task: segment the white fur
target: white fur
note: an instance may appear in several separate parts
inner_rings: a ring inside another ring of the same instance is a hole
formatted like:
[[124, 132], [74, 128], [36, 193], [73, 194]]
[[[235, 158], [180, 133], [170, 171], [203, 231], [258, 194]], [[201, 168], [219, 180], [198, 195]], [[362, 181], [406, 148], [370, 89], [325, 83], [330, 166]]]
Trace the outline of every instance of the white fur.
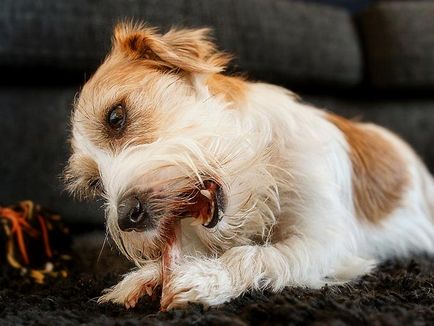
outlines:
[[370, 271], [378, 261], [396, 255], [403, 255], [423, 251], [434, 253], [434, 184], [426, 169], [416, 156], [406, 145], [383, 129], [378, 130], [397, 145], [406, 159], [411, 176], [411, 183], [401, 206], [379, 225], [370, 224], [356, 217], [352, 198], [351, 163], [348, 154], [348, 145], [343, 134], [324, 118], [323, 112], [300, 103], [287, 90], [266, 84], [250, 83], [245, 106], [236, 109], [230, 108], [223, 98], [211, 96], [203, 81], [203, 76], [193, 76], [193, 90], [187, 91], [181, 81], [173, 82], [173, 90], [160, 97], [165, 116], [172, 116], [170, 131], [162, 130], [159, 138], [153, 143], [126, 147], [118, 153], [111, 153], [98, 148], [88, 140], [80, 130], [80, 122], [74, 123], [73, 136], [77, 145], [77, 150], [88, 154], [98, 163], [107, 201], [107, 222], [110, 232], [125, 254], [135, 261], [139, 269], [128, 274], [123, 281], [102, 296], [101, 301], [111, 301], [134, 307], [145, 286], [153, 289], [161, 280], [161, 264], [155, 254], [159, 249], [157, 232], [125, 233], [118, 228], [116, 210], [120, 197], [127, 191], [134, 188], [160, 189], [162, 181], [172, 183], [180, 176], [199, 182], [204, 174], [221, 180], [228, 204], [223, 218], [214, 229], [188, 225], [189, 219], [182, 222], [184, 259], [174, 270], [166, 290], [173, 295], [162, 300], [167, 308], [183, 306], [188, 302], [198, 302], [208, 305], [220, 304], [253, 289], [278, 291], [287, 286], [320, 287], [327, 283], [336, 284], [349, 281]]

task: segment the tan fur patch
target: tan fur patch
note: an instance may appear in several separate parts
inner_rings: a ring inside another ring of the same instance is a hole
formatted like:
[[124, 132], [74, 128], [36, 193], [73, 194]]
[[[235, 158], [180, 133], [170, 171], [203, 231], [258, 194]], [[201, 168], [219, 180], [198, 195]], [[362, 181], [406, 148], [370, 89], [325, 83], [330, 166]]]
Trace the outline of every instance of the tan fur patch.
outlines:
[[358, 216], [375, 223], [386, 217], [398, 207], [402, 198], [406, 187], [409, 181], [409, 177], [405, 162], [402, 156], [398, 153], [397, 149], [380, 134], [376, 131], [366, 128], [363, 124], [350, 121], [336, 115], [328, 114], [327, 119], [335, 125], [343, 132], [350, 147], [350, 156], [353, 168], [352, 183], [353, 183], [354, 203]]
[[[150, 143], [155, 140], [156, 125], [155, 113], [156, 109], [153, 104], [152, 97], [157, 87], [155, 82], [162, 78], [161, 73], [146, 61], [130, 61], [118, 55], [110, 55], [105, 62], [83, 88], [79, 100], [75, 105], [74, 120], [79, 121], [85, 134], [97, 147], [115, 152], [120, 150], [126, 145]], [[114, 136], [107, 124], [107, 117], [111, 109], [120, 103], [126, 108], [127, 120], [125, 130], [121, 133]]]
[[236, 107], [241, 104], [245, 100], [246, 96], [246, 92], [247, 84], [243, 78], [237, 77], [226, 76], [221, 74], [212, 74], [206, 82], [210, 91], [214, 95], [223, 95], [225, 100], [231, 103], [231, 107]]
[[188, 72], [211, 73], [216, 73], [225, 69], [231, 58], [228, 54], [218, 51], [215, 44], [210, 39], [210, 30], [206, 28], [200, 29], [172, 29], [168, 32], [160, 35], [156, 29], [147, 27], [141, 24], [122, 23], [116, 26], [114, 33], [113, 48], [113, 52], [119, 52], [123, 53], [133, 60], [142, 59], [153, 61], [162, 67], [169, 69], [179, 69]]

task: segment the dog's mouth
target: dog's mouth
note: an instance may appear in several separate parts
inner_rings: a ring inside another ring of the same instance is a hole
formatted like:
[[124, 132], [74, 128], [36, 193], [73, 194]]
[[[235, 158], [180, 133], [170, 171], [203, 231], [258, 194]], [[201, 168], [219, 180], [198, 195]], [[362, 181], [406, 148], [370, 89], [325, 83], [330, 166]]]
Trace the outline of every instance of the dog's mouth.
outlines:
[[220, 186], [215, 181], [204, 181], [203, 186], [202, 185], [196, 189], [191, 193], [189, 202], [181, 213], [181, 217], [191, 217], [195, 219], [190, 225], [201, 225], [207, 228], [212, 228], [216, 226], [220, 220], [223, 213], [223, 208], [224, 202], [223, 197], [223, 193]]

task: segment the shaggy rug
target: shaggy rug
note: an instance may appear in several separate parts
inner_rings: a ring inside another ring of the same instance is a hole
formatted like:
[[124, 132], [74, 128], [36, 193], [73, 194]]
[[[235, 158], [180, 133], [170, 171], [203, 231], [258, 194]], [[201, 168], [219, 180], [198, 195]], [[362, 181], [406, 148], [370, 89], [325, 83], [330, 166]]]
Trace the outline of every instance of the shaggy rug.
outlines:
[[300, 288], [289, 288], [278, 294], [253, 292], [217, 308], [205, 309], [199, 305], [191, 305], [185, 310], [175, 310], [163, 313], [159, 311], [159, 301], [143, 298], [135, 309], [129, 310], [110, 304], [98, 305], [95, 300], [103, 289], [116, 283], [128, 267], [128, 262], [107, 247], [100, 254], [103, 237], [102, 233], [93, 233], [85, 236], [76, 237], [74, 247], [74, 263], [68, 278], [51, 279], [41, 285], [13, 276], [3, 269], [0, 275], [0, 325], [61, 325], [94, 324], [102, 325], [175, 324], [218, 325], [222, 324], [237, 325], [299, 325], [303, 324], [362, 325], [434, 325], [434, 259], [429, 257], [417, 257], [407, 260], [386, 262], [375, 272], [348, 286], [315, 290]]

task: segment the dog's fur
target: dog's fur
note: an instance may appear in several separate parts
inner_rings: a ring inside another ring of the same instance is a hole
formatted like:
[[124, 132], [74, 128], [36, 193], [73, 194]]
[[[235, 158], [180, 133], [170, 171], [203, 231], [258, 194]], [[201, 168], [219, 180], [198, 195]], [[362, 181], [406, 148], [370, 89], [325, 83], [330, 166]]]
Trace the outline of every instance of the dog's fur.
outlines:
[[[426, 168], [410, 147], [395, 135], [379, 126], [349, 121], [302, 103], [288, 90], [268, 84], [249, 82], [242, 78], [222, 75], [230, 57], [218, 51], [208, 37], [208, 30], [174, 29], [163, 35], [142, 25], [120, 24], [115, 28], [112, 51], [92, 78], [83, 87], [72, 114], [72, 154], [65, 174], [70, 190], [84, 198], [100, 194], [106, 199], [107, 228], [121, 251], [136, 263], [137, 268], [100, 298], [101, 302], [111, 301], [133, 307], [144, 293], [152, 294], [157, 286], [163, 285], [162, 309], [184, 306], [189, 302], [217, 305], [253, 289], [278, 291], [287, 286], [321, 287], [325, 284], [342, 284], [371, 271], [379, 260], [397, 255], [401, 256], [423, 251], [434, 254], [434, 182]], [[218, 224], [213, 228], [206, 228], [187, 217], [178, 223], [171, 209], [178, 204], [180, 193], [209, 179], [216, 181], [224, 192], [225, 204]], [[148, 203], [159, 220], [155, 229], [143, 232], [121, 232], [116, 219], [120, 198], [131, 192], [151, 192]], [[122, 134], [113, 134], [107, 126], [107, 111], [118, 103], [124, 103], [127, 109], [127, 126]], [[164, 250], [169, 250], [170, 269], [165, 272]], [[182, 231], [174, 243], [168, 235]]]

